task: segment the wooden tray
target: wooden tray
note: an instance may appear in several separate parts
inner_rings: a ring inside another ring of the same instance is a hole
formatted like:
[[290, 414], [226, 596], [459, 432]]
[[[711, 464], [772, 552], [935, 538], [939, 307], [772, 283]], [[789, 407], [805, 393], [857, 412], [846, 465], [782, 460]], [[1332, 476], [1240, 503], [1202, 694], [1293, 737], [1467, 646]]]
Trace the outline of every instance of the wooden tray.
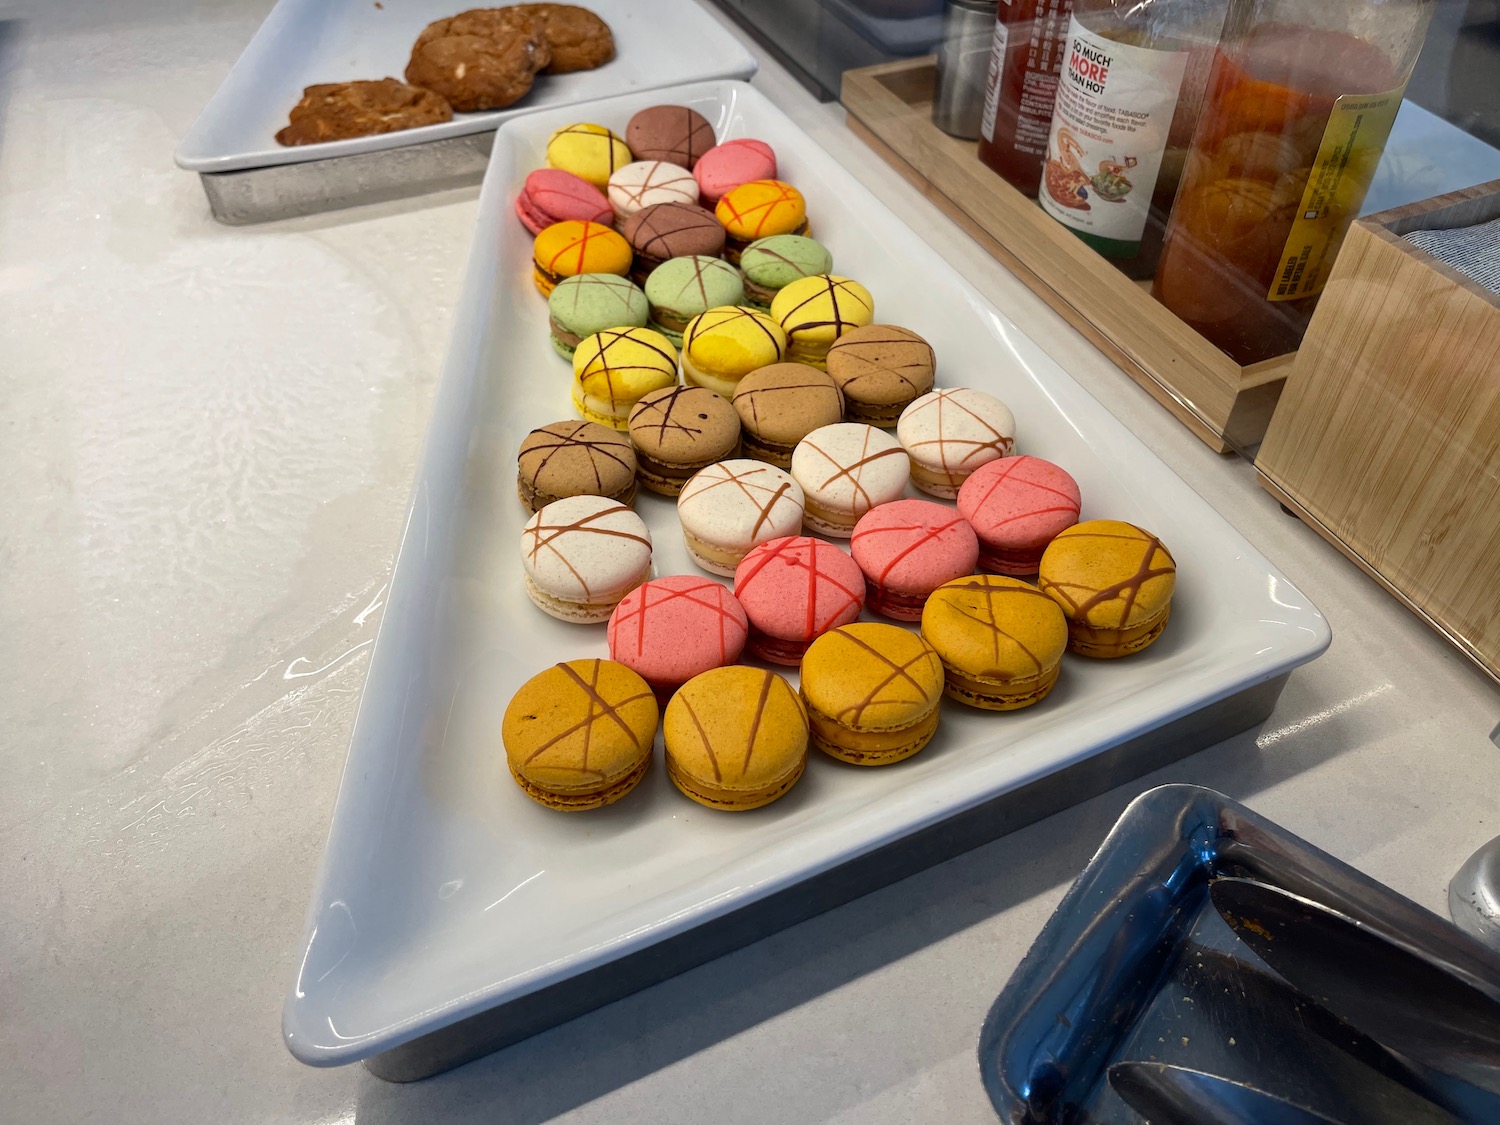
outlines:
[[931, 121], [936, 59], [930, 56], [844, 72], [841, 98], [852, 130], [1210, 446], [1223, 453], [1253, 445], [1263, 436], [1295, 354], [1247, 366], [1238, 365], [1152, 298], [1144, 284], [1131, 281], [979, 160], [975, 142], [959, 140], [939, 130]]
[[1414, 229], [1453, 229], [1500, 218], [1500, 179], [1367, 217], [1353, 223], [1287, 381], [1286, 391], [1255, 461], [1263, 486], [1494, 677], [1500, 681], [1500, 618], [1494, 603], [1500, 578], [1500, 297], [1452, 270], [1401, 237]]

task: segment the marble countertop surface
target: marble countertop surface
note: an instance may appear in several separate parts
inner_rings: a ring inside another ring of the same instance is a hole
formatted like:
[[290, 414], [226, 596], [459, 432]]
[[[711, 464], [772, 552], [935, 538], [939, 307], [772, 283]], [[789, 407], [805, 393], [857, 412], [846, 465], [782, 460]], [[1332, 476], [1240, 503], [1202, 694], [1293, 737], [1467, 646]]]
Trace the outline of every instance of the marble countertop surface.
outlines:
[[478, 189], [252, 228], [214, 224], [196, 177], [172, 166], [173, 148], [266, 13], [268, 0], [75, 0], [0, 13], [0, 476], [0, 1121], [35, 1123], [515, 1123], [993, 1123], [973, 1056], [982, 1015], [1070, 883], [1131, 797], [1161, 781], [1215, 786], [1433, 909], [1444, 909], [1446, 881], [1471, 850], [1499, 832], [1500, 754], [1487, 738], [1500, 710], [1491, 682], [1260, 490], [1247, 463], [1213, 454], [847, 131], [839, 107], [818, 103], [767, 58], [755, 82], [1029, 333], [1315, 600], [1334, 627], [1331, 651], [1294, 675], [1266, 726], [458, 1071], [410, 1087], [384, 1084], [360, 1068], [309, 1070], [286, 1054], [278, 1029], [282, 997], [297, 968], [302, 926], [467, 254]]

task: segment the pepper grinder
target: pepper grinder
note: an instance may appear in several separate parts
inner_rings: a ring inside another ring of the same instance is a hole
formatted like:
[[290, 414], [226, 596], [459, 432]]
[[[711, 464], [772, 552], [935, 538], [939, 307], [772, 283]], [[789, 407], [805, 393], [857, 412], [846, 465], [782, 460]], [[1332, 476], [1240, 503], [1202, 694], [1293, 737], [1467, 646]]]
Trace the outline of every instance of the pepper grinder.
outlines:
[[937, 73], [932, 115], [934, 125], [951, 135], [965, 139], [977, 139], [979, 135], [999, 0], [946, 0], [942, 27], [943, 37], [937, 51]]

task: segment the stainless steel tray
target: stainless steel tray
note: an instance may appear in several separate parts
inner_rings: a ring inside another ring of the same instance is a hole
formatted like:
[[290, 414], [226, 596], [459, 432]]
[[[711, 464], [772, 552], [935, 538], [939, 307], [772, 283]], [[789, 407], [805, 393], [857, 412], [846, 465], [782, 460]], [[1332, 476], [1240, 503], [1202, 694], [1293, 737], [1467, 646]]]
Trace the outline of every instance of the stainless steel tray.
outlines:
[[1242, 1083], [1271, 1075], [1284, 1087], [1391, 1081], [1407, 1085], [1434, 1082], [1432, 1074], [1391, 1053], [1296, 995], [1234, 936], [1208, 901], [1208, 883], [1216, 876], [1248, 877], [1302, 895], [1386, 933], [1397, 934], [1435, 960], [1488, 980], [1500, 980], [1500, 957], [1448, 922], [1221, 794], [1195, 786], [1165, 785], [1134, 800], [1064, 899], [992, 1007], [980, 1034], [979, 1063], [985, 1089], [1004, 1123], [1138, 1125], [1143, 1120], [1113, 1092], [1106, 1077], [1110, 1064], [1129, 1059], [1165, 1062], [1209, 1071]]

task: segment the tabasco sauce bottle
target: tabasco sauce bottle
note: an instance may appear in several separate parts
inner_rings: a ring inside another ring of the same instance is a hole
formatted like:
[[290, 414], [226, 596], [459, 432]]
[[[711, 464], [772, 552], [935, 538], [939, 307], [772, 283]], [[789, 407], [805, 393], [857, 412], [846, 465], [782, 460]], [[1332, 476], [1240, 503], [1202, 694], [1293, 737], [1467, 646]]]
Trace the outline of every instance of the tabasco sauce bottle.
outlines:
[[1065, 36], [1074, 0], [999, 0], [979, 143], [979, 158], [1027, 196], [1037, 195], [1058, 80], [1064, 57]]
[[1203, 100], [1206, 85], [1229, 0], [1076, 0], [1068, 29], [1039, 199], [1043, 209], [1132, 276], [1146, 278], [1154, 273], [1166, 223]]

